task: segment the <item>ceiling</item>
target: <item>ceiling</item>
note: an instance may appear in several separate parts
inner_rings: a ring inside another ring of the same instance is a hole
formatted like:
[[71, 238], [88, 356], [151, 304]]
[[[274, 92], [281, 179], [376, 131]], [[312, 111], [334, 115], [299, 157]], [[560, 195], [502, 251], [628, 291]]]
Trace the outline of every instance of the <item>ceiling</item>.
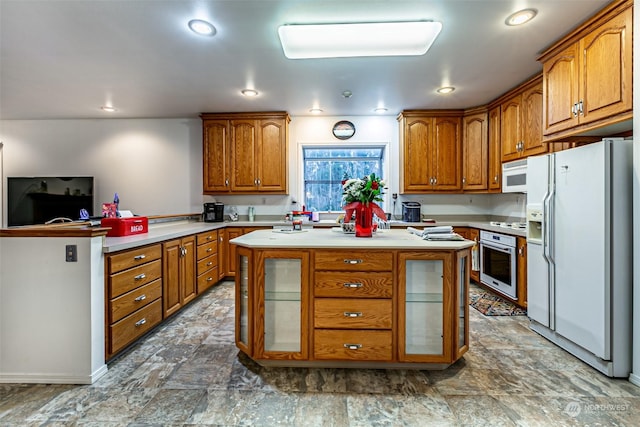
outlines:
[[[292, 116], [310, 115], [309, 109], [319, 106], [327, 116], [372, 115], [375, 107], [384, 106], [394, 116], [403, 109], [466, 108], [485, 104], [542, 70], [536, 55], [604, 6], [610, 0], [283, 0], [0, 0], [0, 119], [153, 118], [195, 117], [202, 112], [287, 110]], [[429, 51], [421, 57], [348, 58], [289, 60], [283, 54], [277, 32], [279, 24], [375, 21], [438, 20], [444, 27]], [[508, 27], [503, 23], [508, 14], [525, 7], [537, 8], [538, 16], [526, 26]], [[187, 21], [196, 18], [207, 19], [218, 29], [214, 37], [197, 36], [187, 28]], [[254, 88], [260, 93], [255, 99], [241, 96], [241, 89]], [[454, 86], [456, 90], [447, 96], [434, 93], [440, 86]], [[100, 108], [111, 104], [118, 110], [108, 114]], [[353, 92], [350, 98], [342, 97], [345, 90]]]

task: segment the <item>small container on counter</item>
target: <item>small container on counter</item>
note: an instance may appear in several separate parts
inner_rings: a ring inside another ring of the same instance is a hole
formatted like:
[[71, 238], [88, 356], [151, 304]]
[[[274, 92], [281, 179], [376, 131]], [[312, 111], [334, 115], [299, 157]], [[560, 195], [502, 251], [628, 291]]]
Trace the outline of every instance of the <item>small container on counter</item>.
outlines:
[[301, 231], [302, 229], [302, 220], [298, 219], [296, 219], [292, 221], [294, 231]]
[[251, 206], [248, 209], [248, 217], [250, 222], [253, 222], [255, 218], [255, 208]]

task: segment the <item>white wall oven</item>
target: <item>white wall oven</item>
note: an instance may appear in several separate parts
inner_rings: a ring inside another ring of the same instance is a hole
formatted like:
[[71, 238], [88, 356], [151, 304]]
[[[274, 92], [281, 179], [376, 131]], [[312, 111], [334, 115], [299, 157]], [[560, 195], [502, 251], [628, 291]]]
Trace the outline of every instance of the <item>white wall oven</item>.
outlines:
[[512, 236], [480, 230], [480, 282], [516, 300], [517, 294], [516, 238]]

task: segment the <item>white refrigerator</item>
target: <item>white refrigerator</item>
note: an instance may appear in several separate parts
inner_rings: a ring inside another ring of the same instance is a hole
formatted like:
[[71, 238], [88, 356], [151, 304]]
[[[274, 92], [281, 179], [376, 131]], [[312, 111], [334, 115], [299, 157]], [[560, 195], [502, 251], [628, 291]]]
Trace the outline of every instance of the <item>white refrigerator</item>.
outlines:
[[629, 377], [631, 368], [632, 312], [632, 142], [618, 137], [552, 154], [528, 158], [527, 183], [527, 237], [528, 315], [532, 329], [610, 377]]

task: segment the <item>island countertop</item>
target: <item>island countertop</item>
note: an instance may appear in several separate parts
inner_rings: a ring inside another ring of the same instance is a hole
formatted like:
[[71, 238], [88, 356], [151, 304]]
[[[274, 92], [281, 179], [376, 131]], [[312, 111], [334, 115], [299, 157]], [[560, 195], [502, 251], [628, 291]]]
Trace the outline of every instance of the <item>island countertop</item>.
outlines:
[[272, 229], [266, 230], [257, 230], [233, 239], [229, 243], [250, 248], [276, 248], [281, 249], [292, 248], [343, 249], [347, 248], [392, 249], [448, 250], [457, 250], [472, 247], [475, 243], [469, 240], [447, 241], [437, 241], [425, 240], [420, 237], [409, 232], [405, 229], [394, 229], [378, 230], [371, 238], [357, 238], [352, 234], [344, 234], [340, 228], [330, 229], [305, 229], [298, 231]]

